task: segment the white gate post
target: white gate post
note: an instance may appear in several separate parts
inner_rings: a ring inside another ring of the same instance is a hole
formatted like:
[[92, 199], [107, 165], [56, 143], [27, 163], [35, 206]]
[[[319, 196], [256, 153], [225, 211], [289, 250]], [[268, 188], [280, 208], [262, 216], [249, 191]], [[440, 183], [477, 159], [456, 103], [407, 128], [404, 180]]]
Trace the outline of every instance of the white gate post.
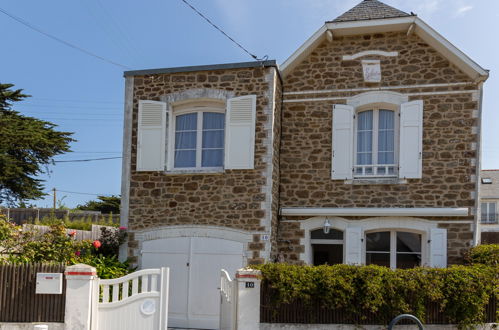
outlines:
[[259, 329], [260, 325], [260, 286], [261, 282], [260, 278], [261, 272], [257, 270], [247, 269], [241, 269], [236, 272], [237, 289], [236, 328], [238, 330], [252, 330]]
[[94, 298], [94, 281], [96, 278], [96, 268], [83, 264], [79, 264], [67, 267], [65, 272], [67, 284], [66, 289], [65, 322], [65, 329], [68, 330], [96, 330], [92, 328], [92, 309]]

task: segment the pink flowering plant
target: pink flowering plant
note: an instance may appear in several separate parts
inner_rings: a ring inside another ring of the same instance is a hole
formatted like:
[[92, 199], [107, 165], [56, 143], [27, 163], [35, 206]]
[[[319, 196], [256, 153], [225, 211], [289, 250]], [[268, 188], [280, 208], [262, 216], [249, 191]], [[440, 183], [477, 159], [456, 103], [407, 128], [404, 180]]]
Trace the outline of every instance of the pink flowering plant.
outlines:
[[45, 262], [58, 262], [70, 265], [80, 263], [88, 264], [97, 268], [98, 273], [101, 278], [110, 278], [122, 276], [128, 273], [128, 264], [120, 262], [117, 257], [118, 246], [126, 239], [126, 230], [116, 228], [103, 230], [101, 236], [98, 240], [76, 240], [76, 231], [68, 231], [62, 222], [50, 225], [48, 231], [43, 233], [30, 228], [24, 228], [8, 221], [5, 216], [0, 215], [0, 263], [22, 263]]

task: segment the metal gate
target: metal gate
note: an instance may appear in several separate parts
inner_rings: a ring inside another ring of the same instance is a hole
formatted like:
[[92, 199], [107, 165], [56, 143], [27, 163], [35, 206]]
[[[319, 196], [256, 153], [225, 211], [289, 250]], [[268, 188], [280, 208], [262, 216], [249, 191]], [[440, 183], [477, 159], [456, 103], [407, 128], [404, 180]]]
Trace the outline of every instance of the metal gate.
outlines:
[[147, 269], [138, 271], [120, 278], [114, 279], [102, 280], [98, 279], [95, 286], [94, 297], [96, 302], [94, 310], [93, 328], [97, 330], [167, 330], [168, 306], [169, 268], [162, 268], [158, 269]]

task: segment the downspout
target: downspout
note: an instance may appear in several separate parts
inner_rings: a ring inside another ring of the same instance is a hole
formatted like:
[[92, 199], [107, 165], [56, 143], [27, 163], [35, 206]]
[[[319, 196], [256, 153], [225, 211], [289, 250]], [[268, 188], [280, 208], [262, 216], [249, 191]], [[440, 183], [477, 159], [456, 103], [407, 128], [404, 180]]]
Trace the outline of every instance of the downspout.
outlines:
[[476, 158], [476, 185], [475, 208], [474, 223], [473, 242], [473, 246], [477, 246], [480, 242], [481, 238], [481, 228], [480, 221], [481, 207], [480, 198], [481, 176], [482, 149], [482, 133], [483, 93], [483, 86], [484, 82], [482, 80], [478, 85], [479, 90], [478, 101], [478, 118], [477, 133], [478, 137], [477, 144], [477, 148], [478, 155]]

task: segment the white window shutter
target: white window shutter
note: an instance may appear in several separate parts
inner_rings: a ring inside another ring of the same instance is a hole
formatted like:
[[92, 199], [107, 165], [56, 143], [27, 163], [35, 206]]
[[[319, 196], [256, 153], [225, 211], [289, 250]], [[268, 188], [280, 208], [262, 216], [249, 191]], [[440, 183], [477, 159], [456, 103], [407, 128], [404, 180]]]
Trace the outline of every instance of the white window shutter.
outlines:
[[362, 264], [362, 238], [363, 233], [361, 227], [348, 227], [345, 231], [345, 238], [344, 242], [345, 250], [345, 255], [344, 262], [345, 264], [358, 265]]
[[353, 179], [353, 147], [354, 137], [353, 133], [354, 129], [354, 107], [347, 105], [342, 105], [338, 104], [333, 106], [332, 131], [332, 179], [337, 180]]
[[225, 146], [225, 163], [224, 165], [226, 169], [254, 169], [255, 133], [256, 109], [256, 95], [248, 95], [229, 99], [227, 103], [226, 123]]
[[430, 252], [429, 265], [430, 267], [443, 268], [447, 267], [447, 229], [435, 228], [431, 229], [430, 236]]
[[163, 102], [139, 100], [138, 124], [137, 145], [137, 163], [136, 167], [137, 171], [159, 171], [164, 170], [165, 158], [165, 145], [166, 113], [166, 103]]
[[401, 104], [400, 117], [400, 134], [399, 171], [399, 176], [402, 178], [422, 178], [422, 154], [423, 124], [423, 100], [418, 100]]

